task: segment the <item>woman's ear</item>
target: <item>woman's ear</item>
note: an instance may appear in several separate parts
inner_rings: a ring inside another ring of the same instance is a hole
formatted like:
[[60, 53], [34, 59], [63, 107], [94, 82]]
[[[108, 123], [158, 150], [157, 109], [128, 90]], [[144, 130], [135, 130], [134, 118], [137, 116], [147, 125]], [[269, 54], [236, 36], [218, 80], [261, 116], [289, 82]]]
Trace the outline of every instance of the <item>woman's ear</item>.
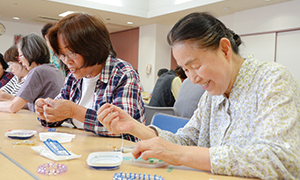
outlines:
[[230, 60], [228, 59], [231, 59], [232, 54], [232, 50], [230, 41], [226, 38], [221, 38], [219, 45], [220, 48], [222, 52], [226, 58], [226, 59]]

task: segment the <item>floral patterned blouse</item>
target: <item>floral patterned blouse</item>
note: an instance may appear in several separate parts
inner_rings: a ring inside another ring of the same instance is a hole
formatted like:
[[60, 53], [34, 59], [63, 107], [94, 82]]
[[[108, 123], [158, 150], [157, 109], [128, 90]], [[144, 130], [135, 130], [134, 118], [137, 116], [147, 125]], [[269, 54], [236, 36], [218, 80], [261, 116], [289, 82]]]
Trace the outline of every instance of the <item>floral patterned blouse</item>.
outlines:
[[249, 177], [253, 177], [265, 179], [300, 179], [300, 94], [298, 83], [286, 67], [276, 63], [266, 62], [262, 62], [250, 57], [245, 60], [240, 70], [235, 83], [228, 98], [222, 95], [218, 96], [211, 96], [207, 92], [203, 95], [193, 116], [189, 122], [175, 134], [157, 129], [159, 136], [171, 142], [187, 146], [198, 146], [210, 148], [211, 169], [212, 173], [236, 176]]

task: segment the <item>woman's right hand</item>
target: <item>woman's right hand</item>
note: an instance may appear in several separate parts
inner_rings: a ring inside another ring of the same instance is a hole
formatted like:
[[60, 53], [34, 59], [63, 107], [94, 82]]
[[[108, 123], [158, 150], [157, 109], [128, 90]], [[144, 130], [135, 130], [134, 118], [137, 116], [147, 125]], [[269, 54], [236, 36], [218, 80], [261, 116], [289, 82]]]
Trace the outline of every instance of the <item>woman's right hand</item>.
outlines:
[[112, 133], [118, 134], [123, 133], [127, 133], [131, 134], [135, 127], [135, 123], [139, 123], [135, 120], [128, 114], [123, 110], [120, 108], [114, 105], [106, 103], [107, 104], [102, 105], [98, 111], [97, 112], [97, 117], [98, 121], [100, 121], [106, 129]]

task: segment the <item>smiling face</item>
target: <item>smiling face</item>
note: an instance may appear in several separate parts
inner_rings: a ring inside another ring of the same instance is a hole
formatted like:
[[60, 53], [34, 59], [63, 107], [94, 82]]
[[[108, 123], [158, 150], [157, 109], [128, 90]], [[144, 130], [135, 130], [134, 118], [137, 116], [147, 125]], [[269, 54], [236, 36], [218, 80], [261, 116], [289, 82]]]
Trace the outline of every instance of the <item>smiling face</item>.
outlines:
[[188, 41], [182, 41], [174, 44], [173, 49], [173, 54], [178, 64], [182, 67], [185, 72], [187, 76], [194, 84], [198, 84], [202, 86], [211, 95], [221, 95], [231, 90], [233, 84], [232, 79], [232, 70], [231, 61], [228, 56], [228, 48], [223, 49], [221, 45], [216, 50], [204, 49], [199, 49], [194, 42]]
[[59, 53], [65, 55], [65, 60], [63, 60], [63, 63], [67, 66], [70, 71], [74, 76], [76, 79], [80, 79], [84, 77], [93, 77], [97, 75], [101, 72], [102, 68], [102, 66], [100, 65], [96, 65], [87, 67], [83, 67], [84, 63], [84, 58], [79, 54], [74, 58], [70, 58], [66, 55], [70, 54], [70, 52], [72, 52], [68, 47], [68, 46], [63, 40], [61, 36], [58, 36], [57, 41], [58, 39]]

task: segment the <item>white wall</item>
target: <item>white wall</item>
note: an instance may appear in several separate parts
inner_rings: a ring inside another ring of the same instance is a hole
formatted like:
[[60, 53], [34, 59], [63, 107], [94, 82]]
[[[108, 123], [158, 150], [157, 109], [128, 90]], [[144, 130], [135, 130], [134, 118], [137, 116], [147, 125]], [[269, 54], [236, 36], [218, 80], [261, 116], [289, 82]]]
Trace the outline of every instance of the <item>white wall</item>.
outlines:
[[[171, 57], [171, 49], [166, 40], [167, 35], [171, 28], [171, 26], [164, 25], [158, 24], [149, 25], [140, 27], [139, 34], [139, 46], [138, 65], [138, 69], [141, 80], [145, 91], [148, 92], [153, 88], [157, 79], [157, 72], [159, 69], [164, 67], [170, 69]], [[150, 74], [146, 74], [146, 67], [149, 63], [153, 66]]]
[[[300, 28], [300, 13], [299, 9], [300, 5], [300, 0], [295, 0], [287, 2], [263, 7], [239, 12], [229, 16], [219, 17], [219, 19], [241, 36], [242, 40], [244, 43], [241, 47], [241, 54], [244, 58], [247, 54], [251, 54], [253, 53], [256, 58], [262, 61], [274, 61], [285, 65], [298, 80], [300, 83], [300, 74], [299, 70], [300, 64], [300, 57], [298, 54], [300, 47], [300, 31], [291, 31], [294, 29]], [[291, 30], [290, 32], [280, 32], [285, 30]]]
[[275, 60], [276, 37], [276, 33], [271, 33], [267, 34], [262, 34], [250, 36], [243, 36], [241, 37], [243, 42], [241, 46], [240, 47], [240, 53], [242, 57], [246, 57], [250, 55], [251, 54], [252, 55], [261, 61], [265, 61], [274, 62]]
[[35, 24], [26, 24], [15, 22], [6, 21], [0, 20], [1, 23], [6, 27], [6, 31], [5, 34], [1, 35], [0, 38], [0, 51], [3, 55], [7, 49], [11, 46], [13, 45], [14, 37], [14, 35], [19, 35], [17, 34], [26, 35], [33, 32], [38, 33], [40, 36], [41, 34], [41, 29], [43, 26], [43, 24], [39, 25]]
[[277, 40], [277, 45], [276, 62], [280, 63], [286, 66], [297, 79], [299, 83], [300, 81], [300, 70], [299, 72], [300, 66], [300, 57], [298, 53], [300, 49], [300, 29], [299, 31], [295, 31], [289, 32], [278, 33]]

